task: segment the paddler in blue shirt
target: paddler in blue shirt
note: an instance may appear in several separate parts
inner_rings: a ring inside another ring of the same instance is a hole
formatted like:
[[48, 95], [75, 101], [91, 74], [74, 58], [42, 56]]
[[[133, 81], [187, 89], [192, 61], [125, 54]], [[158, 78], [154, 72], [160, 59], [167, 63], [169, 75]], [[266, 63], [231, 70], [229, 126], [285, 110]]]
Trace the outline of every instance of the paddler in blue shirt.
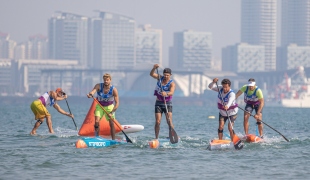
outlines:
[[224, 126], [229, 116], [231, 122], [231, 126], [229, 121], [228, 125], [228, 129], [230, 133], [231, 140], [233, 141], [234, 134], [232, 128], [237, 117], [238, 110], [238, 106], [235, 101], [235, 94], [231, 88], [230, 89], [231, 83], [232, 82], [228, 79], [223, 79], [221, 83], [221, 85], [216, 86], [216, 84], [218, 80], [218, 78], [214, 78], [213, 81], [207, 86], [212, 90], [218, 92], [217, 104], [219, 111], [219, 120], [218, 137], [221, 141], [223, 137], [223, 132]]
[[[112, 85], [111, 84], [112, 78], [110, 74], [107, 73], [103, 75], [103, 79], [104, 83], [100, 83], [95, 85], [92, 91], [90, 91], [87, 95], [88, 98], [94, 97], [93, 96], [96, 92], [97, 94], [97, 99], [101, 105], [97, 104], [96, 106], [95, 115], [95, 130], [96, 136], [99, 136], [99, 130], [100, 130], [99, 126], [99, 122], [102, 118], [104, 114], [106, 120], [109, 121], [110, 129], [111, 136], [112, 140], [115, 140], [115, 130], [114, 123], [112, 119], [110, 118], [115, 119], [115, 112], [119, 106], [119, 98], [117, 89]], [[107, 115], [101, 107], [102, 106], [108, 113]]]
[[264, 101], [263, 94], [260, 88], [259, 89], [256, 85], [255, 79], [251, 78], [248, 80], [248, 84], [244, 85], [237, 93], [236, 95], [236, 99], [242, 94], [244, 93], [244, 102], [246, 103], [245, 110], [248, 112], [244, 112], [244, 130], [246, 135], [248, 134], [249, 124], [248, 120], [250, 116], [249, 112], [250, 113], [252, 113], [255, 108], [256, 115], [255, 113], [254, 117], [257, 121], [258, 129], [260, 137], [263, 138], [263, 125], [261, 121], [259, 120], [262, 120], [262, 110], [264, 106]]
[[[166, 117], [167, 123], [171, 128], [175, 128], [172, 122], [172, 97], [174, 93], [175, 89], [175, 84], [173, 80], [169, 78], [171, 78], [172, 72], [170, 68], [165, 68], [163, 71], [163, 76], [160, 75], [155, 73], [155, 70], [160, 66], [157, 64], [155, 64], [150, 72], [150, 76], [157, 80], [156, 86], [154, 92], [154, 96], [156, 96], [155, 109], [155, 128], [154, 126], [155, 132], [155, 138], [158, 139], [160, 129], [160, 125], [162, 116], [162, 113], [165, 113]], [[165, 104], [164, 99], [165, 98], [166, 103], [168, 111], [168, 113], [167, 113]], [[170, 121], [167, 120], [169, 119]]]
[[60, 113], [69, 117], [74, 118], [73, 114], [71, 114], [63, 110], [57, 103], [57, 101], [65, 100], [68, 96], [63, 92], [61, 88], [57, 88], [56, 91], [50, 91], [45, 93], [36, 100], [35, 100], [31, 103], [30, 107], [35, 116], [35, 120], [37, 120], [30, 134], [35, 136], [36, 132], [36, 131], [39, 127], [44, 121], [44, 118], [46, 118], [47, 125], [50, 133], [54, 133], [52, 126], [52, 120], [51, 116], [46, 107], [51, 106], [52, 106]]

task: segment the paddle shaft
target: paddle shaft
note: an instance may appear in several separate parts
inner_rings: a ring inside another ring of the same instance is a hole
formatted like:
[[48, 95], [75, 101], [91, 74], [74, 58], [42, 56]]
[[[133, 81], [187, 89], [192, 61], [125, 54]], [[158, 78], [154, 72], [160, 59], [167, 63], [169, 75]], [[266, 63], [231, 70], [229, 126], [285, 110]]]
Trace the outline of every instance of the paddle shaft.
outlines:
[[[132, 142], [126, 134], [122, 129], [117, 123], [116, 124], [114, 120], [111, 116], [110, 120], [112, 120], [114, 124], [115, 124], [119, 127], [117, 128], [120, 128], [122, 132], [125, 136], [126, 137], [126, 141], [132, 143]], [[97, 102], [97, 103], [107, 115], [109, 114], [103, 107], [97, 99], [92, 96], [92, 98], [95, 99], [93, 100]]]
[[[67, 99], [65, 99], [67, 106], [69, 110], [70, 114], [72, 114], [70, 108], [68, 104]], [[78, 130], [77, 126], [73, 117], [72, 118], [72, 119], [76, 128], [76, 130]]]
[[[288, 142], [290, 141], [285, 137], [285, 136], [275, 129], [263, 121], [259, 119], [257, 120], [261, 122], [270, 128], [278, 133]], [[250, 114], [250, 116], [254, 117], [251, 113], [242, 108], [238, 106], [238, 108], [249, 114]]]

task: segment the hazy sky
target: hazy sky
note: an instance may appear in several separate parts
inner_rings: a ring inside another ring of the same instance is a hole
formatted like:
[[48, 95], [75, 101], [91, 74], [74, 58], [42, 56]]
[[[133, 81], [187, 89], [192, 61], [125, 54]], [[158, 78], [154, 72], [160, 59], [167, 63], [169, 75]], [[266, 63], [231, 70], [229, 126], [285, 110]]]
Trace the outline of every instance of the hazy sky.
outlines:
[[153, 28], [159, 29], [163, 29], [163, 60], [165, 66], [168, 59], [168, 49], [173, 43], [173, 33], [189, 29], [200, 31], [207, 31], [213, 33], [213, 56], [218, 60], [221, 56], [221, 48], [240, 42], [240, 20], [241, 0], [0, 0], [0, 31], [10, 34], [11, 39], [19, 42], [26, 41], [30, 35], [40, 34], [47, 35], [47, 20], [53, 15], [55, 11], [61, 11], [84, 15], [92, 17], [97, 15], [93, 10], [99, 10], [122, 14], [131, 17], [135, 19], [137, 26], [141, 24], [151, 24]]

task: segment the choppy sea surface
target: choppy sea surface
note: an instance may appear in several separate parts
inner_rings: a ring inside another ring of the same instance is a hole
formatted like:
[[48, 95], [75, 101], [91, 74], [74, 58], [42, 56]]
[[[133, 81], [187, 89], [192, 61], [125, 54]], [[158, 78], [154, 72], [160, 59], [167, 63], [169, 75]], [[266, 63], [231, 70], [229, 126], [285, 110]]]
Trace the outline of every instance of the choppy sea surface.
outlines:
[[[282, 136], [268, 127], [264, 125], [264, 143], [246, 143], [243, 149], [238, 151], [232, 149], [212, 151], [207, 150], [208, 142], [217, 137], [218, 121], [218, 111], [216, 107], [206, 106], [173, 105], [173, 120], [176, 130], [183, 143], [173, 148], [169, 147], [156, 149], [149, 149], [148, 141], [154, 139], [154, 105], [120, 105], [115, 117], [122, 125], [139, 124], [144, 126], [144, 130], [140, 132], [127, 134], [134, 143], [105, 148], [98, 148], [76, 149], [75, 142], [80, 138], [71, 119], [58, 113], [55, 109], [49, 108], [52, 117], [55, 134], [49, 134], [45, 121], [38, 130], [36, 137], [29, 134], [35, 122], [30, 106], [31, 100], [28, 104], [0, 105], [0, 179], [131, 179], [248, 179], [252, 178], [259, 179], [308, 179], [310, 175], [310, 132], [310, 109], [286, 108], [263, 108], [263, 121], [284, 135], [291, 142], [286, 142]], [[77, 126], [81, 126], [92, 102], [90, 100], [79, 103], [71, 103], [68, 98], [69, 107], [74, 115]], [[236, 134], [243, 136], [243, 112], [239, 111], [238, 117], [234, 127]], [[160, 137], [168, 137], [168, 127], [164, 117], [161, 124]], [[255, 134], [255, 120], [250, 118], [250, 133]], [[68, 108], [65, 102], [59, 102], [60, 106], [68, 112]], [[226, 123], [224, 131], [228, 132]], [[215, 119], [207, 118], [215, 115]]]

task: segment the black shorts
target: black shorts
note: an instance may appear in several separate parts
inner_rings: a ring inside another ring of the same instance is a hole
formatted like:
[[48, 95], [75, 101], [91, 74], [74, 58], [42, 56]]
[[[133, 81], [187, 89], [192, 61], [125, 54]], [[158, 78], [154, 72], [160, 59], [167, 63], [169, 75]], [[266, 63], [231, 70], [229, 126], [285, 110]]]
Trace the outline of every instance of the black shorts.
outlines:
[[[166, 107], [164, 101], [156, 101], [155, 106], [155, 113], [166, 113]], [[167, 107], [168, 111], [168, 112], [172, 112], [172, 103], [173, 102], [170, 101], [166, 102]]]
[[[227, 116], [222, 116], [219, 112], [219, 121], [224, 121], [224, 125], [225, 124], [228, 118]], [[231, 122], [234, 123], [237, 117], [237, 114], [230, 116], [229, 117]]]
[[[259, 104], [257, 105], [246, 104], [245, 109], [246, 111], [251, 113], [251, 115], [254, 109], [255, 109], [256, 114], [257, 113], [259, 106]], [[261, 112], [262, 114], [262, 111]]]

